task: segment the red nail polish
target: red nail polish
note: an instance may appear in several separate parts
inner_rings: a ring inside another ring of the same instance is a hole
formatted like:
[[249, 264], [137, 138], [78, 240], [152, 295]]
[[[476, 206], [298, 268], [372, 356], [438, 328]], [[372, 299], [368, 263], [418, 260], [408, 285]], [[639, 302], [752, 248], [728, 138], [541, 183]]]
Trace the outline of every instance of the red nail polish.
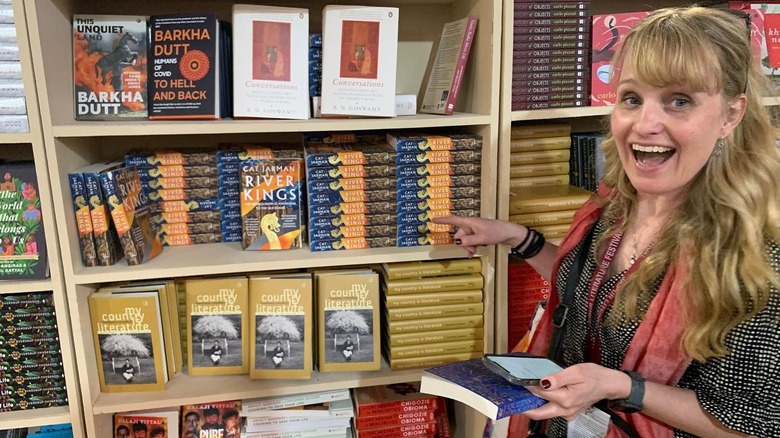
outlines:
[[551, 383], [546, 379], [542, 379], [540, 382], [540, 386], [545, 390], [550, 388], [551, 387]]
[[461, 245], [462, 241], [461, 239], [455, 239], [455, 242], [457, 245]]

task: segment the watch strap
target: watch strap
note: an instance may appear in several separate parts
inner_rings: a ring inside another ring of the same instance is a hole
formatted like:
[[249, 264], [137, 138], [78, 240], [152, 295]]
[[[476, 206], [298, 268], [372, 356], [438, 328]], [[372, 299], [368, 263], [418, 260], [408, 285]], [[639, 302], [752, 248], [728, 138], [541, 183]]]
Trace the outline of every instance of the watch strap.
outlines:
[[645, 379], [639, 374], [633, 371], [627, 370], [622, 371], [629, 376], [631, 380], [631, 386], [629, 396], [624, 399], [611, 400], [608, 402], [608, 406], [615, 411], [626, 413], [634, 413], [642, 410], [645, 391]]

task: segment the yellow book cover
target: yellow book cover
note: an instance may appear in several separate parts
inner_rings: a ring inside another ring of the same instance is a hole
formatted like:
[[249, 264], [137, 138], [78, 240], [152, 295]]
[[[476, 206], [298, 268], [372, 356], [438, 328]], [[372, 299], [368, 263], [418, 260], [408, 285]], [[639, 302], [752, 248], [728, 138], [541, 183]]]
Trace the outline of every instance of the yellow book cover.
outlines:
[[393, 334], [388, 336], [388, 346], [395, 347], [423, 344], [432, 344], [442, 342], [448, 342], [478, 339], [483, 339], [484, 331], [482, 327], [452, 329], [414, 333], [407, 333]]
[[510, 189], [540, 186], [545, 186], [566, 185], [570, 183], [570, 178], [568, 174], [560, 174], [558, 175], [535, 176], [523, 177], [514, 177], [510, 179], [509, 184]]
[[456, 304], [477, 303], [482, 303], [482, 290], [471, 290], [469, 291], [458, 291], [416, 294], [402, 295], [388, 295], [384, 293], [384, 301], [385, 307], [389, 309], [428, 306]]
[[474, 303], [459, 304], [402, 308], [392, 308], [386, 310], [387, 318], [389, 322], [413, 320], [425, 320], [446, 317], [451, 317], [469, 315], [481, 315], [483, 312], [483, 306], [482, 302]]
[[381, 366], [380, 351], [379, 276], [375, 272], [369, 271], [362, 274], [341, 274], [334, 272], [317, 276], [317, 294], [318, 356], [319, 372], [341, 371], [362, 371], [379, 370]]
[[544, 124], [519, 124], [511, 126], [510, 137], [512, 139], [523, 139], [546, 138], [560, 136], [569, 136], [571, 132], [571, 125], [568, 123], [548, 123]]
[[545, 237], [554, 238], [563, 238], [568, 232], [571, 224], [560, 224], [556, 225], [551, 225], [537, 226], [535, 229], [545, 235]]
[[562, 210], [546, 212], [529, 213], [510, 215], [509, 217], [509, 221], [528, 227], [534, 227], [554, 225], [571, 225], [576, 209], [570, 209], [568, 210]]
[[124, 293], [147, 292], [153, 292], [158, 294], [159, 309], [162, 321], [162, 328], [166, 357], [166, 366], [169, 380], [173, 378], [176, 372], [176, 364], [174, 348], [174, 335], [171, 328], [171, 324], [168, 299], [165, 283], [143, 282], [136, 283], [128, 283], [117, 285], [111, 285], [100, 288], [97, 293]]
[[463, 316], [436, 318], [420, 321], [422, 320], [399, 321], [387, 322], [387, 331], [390, 335], [405, 333], [412, 333], [445, 330], [460, 328], [468, 328], [483, 327], [484, 320], [483, 315], [467, 315]]
[[510, 153], [521, 152], [526, 152], [537, 151], [569, 149], [571, 144], [571, 138], [567, 135], [560, 135], [560, 136], [526, 139], [510, 139]]
[[394, 371], [412, 369], [427, 368], [446, 364], [448, 363], [459, 362], [483, 357], [483, 352], [460, 353], [456, 353], [441, 355], [414, 357], [410, 358], [392, 359], [388, 360], [391, 371]]
[[312, 278], [310, 273], [254, 275], [249, 277], [249, 306], [251, 314], [249, 335], [250, 355], [249, 376], [254, 379], [307, 379], [311, 378], [312, 364], [313, 296]]
[[484, 284], [484, 280], [481, 274], [467, 274], [465, 275], [458, 275], [424, 278], [413, 278], [394, 280], [389, 280], [384, 282], [384, 288], [385, 292], [388, 296], [392, 295], [411, 294], [468, 290], [481, 290]]
[[101, 392], [163, 391], [167, 381], [166, 364], [162, 325], [157, 292], [139, 293], [122, 294], [94, 293], [88, 296], [89, 309]]
[[519, 190], [510, 190], [509, 211], [510, 215], [550, 211], [567, 210], [575, 210], [582, 206], [594, 193], [572, 185], [565, 186], [536, 187]]
[[510, 166], [518, 165], [547, 163], [558, 162], [568, 162], [570, 157], [570, 151], [567, 149], [553, 149], [555, 150], [535, 151], [513, 152], [510, 153]]
[[189, 375], [209, 375], [246, 374], [249, 370], [247, 328], [248, 330], [248, 294], [247, 277], [227, 277], [185, 279], [188, 353]]
[[480, 257], [475, 258], [423, 261], [419, 261], [392, 263], [385, 263], [382, 265], [386, 279], [393, 280], [407, 278], [431, 277], [462, 274], [481, 273], [482, 267], [482, 261]]
[[568, 162], [555, 162], [553, 163], [527, 164], [519, 165], [510, 165], [509, 175], [510, 179], [532, 177], [558, 175], [564, 175], [568, 176], [570, 170], [570, 166]]
[[392, 361], [393, 359], [412, 358], [439, 355], [462, 353], [483, 352], [483, 348], [484, 344], [482, 339], [467, 340], [444, 342], [439, 342], [431, 344], [422, 344], [396, 347], [390, 346], [387, 350], [388, 355]]

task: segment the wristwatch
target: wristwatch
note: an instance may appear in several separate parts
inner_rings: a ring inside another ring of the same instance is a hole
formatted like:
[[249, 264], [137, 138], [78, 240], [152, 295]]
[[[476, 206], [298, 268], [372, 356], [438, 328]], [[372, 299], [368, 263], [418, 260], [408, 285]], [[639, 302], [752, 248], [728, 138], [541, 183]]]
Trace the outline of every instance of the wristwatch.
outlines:
[[645, 379], [639, 374], [633, 371], [624, 370], [622, 371], [631, 378], [631, 389], [628, 397], [624, 399], [609, 400], [608, 407], [615, 411], [626, 413], [634, 413], [642, 410], [645, 390]]

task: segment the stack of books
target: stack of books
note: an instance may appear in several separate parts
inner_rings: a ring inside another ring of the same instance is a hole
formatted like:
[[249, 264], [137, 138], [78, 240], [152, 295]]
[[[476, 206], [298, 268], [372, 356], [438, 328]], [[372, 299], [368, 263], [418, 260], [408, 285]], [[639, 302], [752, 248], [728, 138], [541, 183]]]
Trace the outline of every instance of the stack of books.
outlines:
[[570, 184], [590, 191], [595, 193], [597, 188], [598, 182], [603, 178], [604, 166], [604, 154], [601, 145], [605, 137], [602, 133], [596, 132], [585, 132], [571, 134], [570, 177]]
[[567, 123], [552, 123], [548, 124], [519, 124], [511, 126], [510, 153], [510, 188], [516, 189], [528, 187], [563, 185], [570, 183], [569, 175], [571, 167], [570, 163], [571, 153], [570, 149], [572, 142], [570, 137], [571, 125]]
[[1, 2], [0, 7], [0, 132], [29, 132], [29, 126], [19, 54], [19, 49], [14, 21], [13, 7], [11, 2]]
[[352, 438], [352, 420], [354, 416], [354, 409], [349, 388], [283, 396], [275, 396], [243, 401], [240, 414], [245, 427], [240, 436], [247, 438], [275, 437], [279, 438], [290, 437], [327, 437]]
[[588, 60], [590, 36], [589, 0], [570, 2], [563, 1], [541, 2], [526, 0], [514, 0], [513, 66], [512, 71], [512, 110], [546, 109], [588, 105], [589, 91], [588, 81], [590, 64]]
[[36, 293], [0, 295], [0, 307], [3, 312], [3, 318], [0, 322], [0, 399], [0, 412], [27, 410], [68, 405], [68, 401], [60, 348], [58, 327], [56, 322], [52, 292], [36, 292]]
[[510, 189], [509, 220], [524, 226], [531, 226], [543, 234], [548, 241], [557, 244], [567, 233], [571, 224], [574, 214], [593, 194], [585, 189], [570, 185], [530, 187], [519, 189]]
[[536, 320], [543, 312], [551, 292], [551, 284], [525, 261], [510, 257], [508, 269], [507, 305], [506, 310], [508, 333], [507, 343], [505, 347], [507, 351], [511, 351], [517, 347], [521, 340], [525, 340]]
[[389, 438], [413, 436], [435, 436], [441, 438], [448, 438], [452, 436], [446, 402], [443, 398], [419, 393], [419, 382], [356, 388], [354, 394], [356, 409], [355, 427], [359, 438]]
[[383, 264], [382, 292], [384, 332], [383, 350], [391, 369], [396, 370], [426, 367], [481, 356], [484, 348], [483, 339], [483, 312], [482, 289], [484, 282], [481, 273], [482, 264], [479, 258], [436, 261], [392, 263]]
[[480, 182], [482, 137], [476, 134], [456, 134], [434, 135], [423, 133], [407, 133], [387, 133], [387, 141], [396, 152], [397, 205], [398, 221], [397, 237], [399, 247], [452, 243], [452, 227], [433, 223], [431, 218], [462, 213], [463, 217], [479, 215], [481, 187]]

